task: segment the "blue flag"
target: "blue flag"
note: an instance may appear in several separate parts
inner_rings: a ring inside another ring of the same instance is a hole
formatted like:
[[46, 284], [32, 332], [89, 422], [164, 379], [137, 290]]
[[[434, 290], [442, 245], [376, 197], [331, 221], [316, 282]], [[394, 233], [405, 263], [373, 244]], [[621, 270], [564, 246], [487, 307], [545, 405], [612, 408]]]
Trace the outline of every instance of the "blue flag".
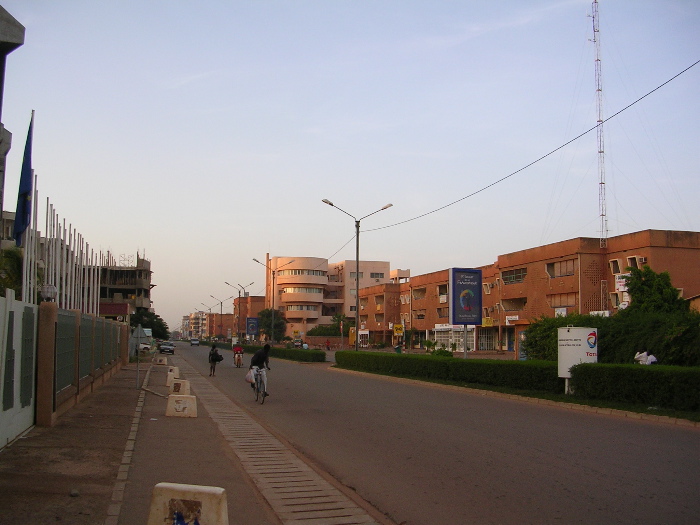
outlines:
[[32, 155], [33, 123], [34, 112], [32, 112], [24, 153], [20, 180], [13, 234], [17, 247], [21, 246], [23, 234], [29, 225], [31, 217], [31, 204], [33, 184], [32, 167], [31, 159]]

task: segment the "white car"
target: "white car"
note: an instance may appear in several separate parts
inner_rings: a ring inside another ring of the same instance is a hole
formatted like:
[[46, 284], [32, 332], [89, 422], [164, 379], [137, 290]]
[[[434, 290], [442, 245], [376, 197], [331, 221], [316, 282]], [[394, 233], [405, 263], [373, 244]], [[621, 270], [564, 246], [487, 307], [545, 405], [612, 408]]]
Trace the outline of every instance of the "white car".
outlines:
[[191, 346], [199, 346], [200, 344], [199, 339], [195, 338], [192, 338], [190, 341]]

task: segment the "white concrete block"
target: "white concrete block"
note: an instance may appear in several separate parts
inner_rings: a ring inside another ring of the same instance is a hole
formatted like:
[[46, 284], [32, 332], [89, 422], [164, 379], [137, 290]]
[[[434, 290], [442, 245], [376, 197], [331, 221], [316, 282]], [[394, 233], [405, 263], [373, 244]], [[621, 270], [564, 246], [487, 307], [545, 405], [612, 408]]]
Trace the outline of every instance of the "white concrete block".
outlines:
[[161, 482], [157, 484], [153, 490], [147, 525], [162, 525], [166, 523], [186, 523], [190, 524], [197, 523], [209, 525], [229, 525], [226, 492], [224, 488]]
[[170, 394], [189, 395], [191, 394], [190, 387], [190, 381], [182, 379], [174, 379], [170, 386]]
[[166, 365], [167, 367], [167, 357], [163, 356], [156, 356], [155, 359], [155, 364], [158, 365]]
[[191, 395], [181, 395], [172, 394], [168, 396], [165, 416], [184, 417], [197, 417], [197, 406], [196, 397]]
[[167, 373], [166, 380], [166, 387], [170, 387], [172, 383], [176, 378], [174, 373], [170, 371]]
[[169, 372], [171, 372], [174, 374], [174, 378], [178, 378], [180, 377], [179, 372], [179, 367], [175, 366], [170, 366], [169, 368]]

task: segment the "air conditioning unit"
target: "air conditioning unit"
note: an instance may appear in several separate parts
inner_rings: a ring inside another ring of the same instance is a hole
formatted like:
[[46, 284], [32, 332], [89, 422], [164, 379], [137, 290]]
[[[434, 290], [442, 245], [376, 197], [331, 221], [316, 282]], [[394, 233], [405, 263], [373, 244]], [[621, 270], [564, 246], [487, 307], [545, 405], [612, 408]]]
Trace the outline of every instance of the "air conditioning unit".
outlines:
[[375, 278], [375, 282], [379, 283], [380, 281], [381, 280], [377, 278], [376, 280]]
[[642, 256], [638, 257], [638, 262], [641, 264], [643, 264], [647, 262], [647, 258]]

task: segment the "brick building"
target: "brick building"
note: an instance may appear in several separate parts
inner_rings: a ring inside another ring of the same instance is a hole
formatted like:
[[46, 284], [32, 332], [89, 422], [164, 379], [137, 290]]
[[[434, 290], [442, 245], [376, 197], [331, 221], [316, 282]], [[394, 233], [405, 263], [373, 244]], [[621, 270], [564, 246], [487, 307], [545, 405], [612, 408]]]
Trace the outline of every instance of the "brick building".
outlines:
[[[610, 315], [629, 304], [629, 298], [622, 279], [628, 267], [640, 268], [646, 264], [657, 273], [668, 272], [675, 287], [687, 298], [699, 296], [700, 290], [700, 232], [647, 230], [608, 238], [606, 248], [601, 248], [599, 238], [578, 238], [502, 255], [493, 264], [477, 268], [482, 271], [482, 325], [467, 328], [466, 341], [469, 350], [512, 352], [516, 358], [524, 331], [533, 319], [572, 313]], [[389, 342], [389, 324], [401, 323], [405, 330], [413, 330], [412, 346], [420, 346], [426, 338], [463, 351], [465, 336], [463, 327], [449, 325], [449, 269], [411, 277], [398, 285], [388, 284], [360, 289], [360, 333], [366, 332], [366, 341], [370, 343]]]

